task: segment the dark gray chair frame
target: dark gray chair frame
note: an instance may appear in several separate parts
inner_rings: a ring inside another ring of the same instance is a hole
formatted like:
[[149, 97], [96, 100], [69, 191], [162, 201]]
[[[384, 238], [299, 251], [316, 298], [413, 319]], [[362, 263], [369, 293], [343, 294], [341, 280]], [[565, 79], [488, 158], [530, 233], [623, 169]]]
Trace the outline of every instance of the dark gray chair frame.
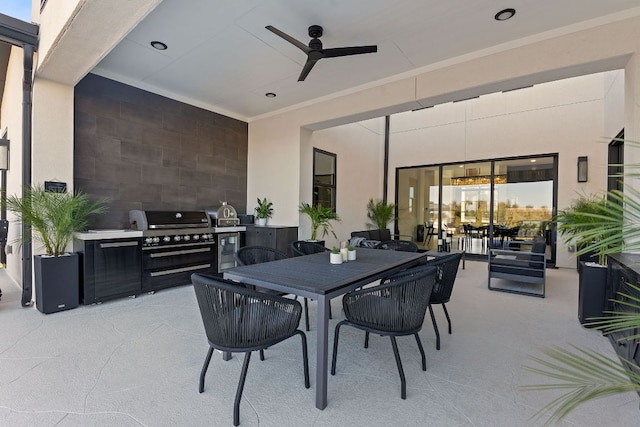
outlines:
[[423, 267], [435, 267], [437, 270], [435, 278], [435, 284], [430, 298], [429, 309], [430, 315], [433, 325], [436, 337], [436, 349], [440, 351], [440, 336], [439, 331], [433, 310], [433, 305], [438, 304], [442, 306], [446, 318], [448, 322], [448, 333], [452, 335], [452, 323], [446, 305], [450, 300], [453, 288], [462, 256], [462, 253], [455, 253], [450, 255], [435, 258], [426, 262]]
[[239, 407], [252, 351], [260, 351], [261, 360], [264, 360], [263, 350], [295, 335], [300, 335], [302, 342], [303, 363], [305, 388], [310, 388], [306, 334], [298, 328], [302, 310], [301, 304], [297, 301], [249, 289], [240, 284], [215, 277], [193, 274], [191, 277], [209, 345], [209, 349], [200, 375], [199, 386], [200, 394], [204, 391], [205, 376], [215, 348], [227, 352], [244, 352], [245, 354], [234, 403], [234, 426], [239, 426]]
[[[299, 240], [291, 243], [290, 245], [292, 253], [296, 256], [301, 256], [330, 251], [329, 249], [322, 245], [316, 242], [307, 241], [303, 240]], [[304, 307], [305, 323], [306, 331], [310, 331], [309, 324], [308, 303], [308, 299], [304, 297]], [[332, 319], [331, 307], [329, 305], [329, 315]]]
[[406, 400], [406, 381], [396, 341], [397, 336], [414, 335], [421, 354], [422, 364], [422, 370], [426, 372], [426, 358], [423, 347], [418, 334], [422, 327], [434, 281], [436, 272], [436, 268], [422, 268], [413, 274], [403, 274], [389, 277], [384, 284], [351, 292], [344, 295], [343, 304], [346, 319], [337, 324], [335, 330], [331, 374], [335, 376], [340, 327], [348, 325], [364, 331], [390, 337], [395, 358], [401, 382], [401, 398]]
[[388, 240], [379, 243], [374, 247], [375, 249], [394, 250], [408, 252], [418, 252], [418, 247], [413, 241], [405, 240]]

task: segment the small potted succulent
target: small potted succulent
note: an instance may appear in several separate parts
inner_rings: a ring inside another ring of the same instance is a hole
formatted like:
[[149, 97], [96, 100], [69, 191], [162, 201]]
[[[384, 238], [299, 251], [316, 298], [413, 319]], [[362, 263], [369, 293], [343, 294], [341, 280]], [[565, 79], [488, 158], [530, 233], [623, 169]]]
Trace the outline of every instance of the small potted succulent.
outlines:
[[355, 246], [351, 245], [348, 245], [348, 259], [349, 261], [353, 261], [356, 260], [356, 250]]
[[266, 197], [262, 199], [258, 198], [257, 199], [258, 206], [255, 209], [257, 220], [258, 225], [265, 226], [267, 223], [268, 218], [271, 218], [273, 214], [273, 203], [268, 201]]
[[330, 256], [330, 263], [333, 264], [342, 264], [343, 260], [342, 255], [340, 251], [340, 248], [334, 246], [331, 251]]

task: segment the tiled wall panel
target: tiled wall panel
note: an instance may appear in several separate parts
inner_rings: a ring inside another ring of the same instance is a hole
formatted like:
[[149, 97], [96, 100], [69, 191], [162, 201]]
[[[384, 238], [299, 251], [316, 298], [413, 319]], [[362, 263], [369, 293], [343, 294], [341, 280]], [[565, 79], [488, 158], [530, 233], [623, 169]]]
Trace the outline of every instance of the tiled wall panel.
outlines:
[[74, 159], [74, 187], [96, 198], [108, 198], [109, 213], [92, 220], [91, 228], [129, 228], [128, 211], [132, 209], [159, 210], [198, 210], [216, 207], [225, 200], [241, 213], [246, 211], [247, 154], [248, 134], [247, 123], [157, 95], [89, 73], [75, 88]]

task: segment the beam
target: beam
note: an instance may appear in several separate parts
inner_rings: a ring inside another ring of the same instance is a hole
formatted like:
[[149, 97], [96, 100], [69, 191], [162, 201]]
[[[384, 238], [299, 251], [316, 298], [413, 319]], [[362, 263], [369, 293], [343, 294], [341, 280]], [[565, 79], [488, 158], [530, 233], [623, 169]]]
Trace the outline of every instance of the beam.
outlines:
[[39, 28], [38, 26], [0, 13], [0, 40], [9, 44], [21, 47], [28, 45], [36, 47], [38, 42], [38, 36]]

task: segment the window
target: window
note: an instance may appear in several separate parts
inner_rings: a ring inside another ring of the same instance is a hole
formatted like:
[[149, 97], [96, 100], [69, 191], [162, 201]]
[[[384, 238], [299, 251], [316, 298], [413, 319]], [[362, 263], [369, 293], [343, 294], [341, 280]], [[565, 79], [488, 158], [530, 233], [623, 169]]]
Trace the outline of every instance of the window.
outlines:
[[313, 198], [312, 203], [314, 207], [320, 206], [327, 207], [331, 207], [334, 212], [336, 211], [336, 154], [327, 152], [314, 147], [313, 168]]

